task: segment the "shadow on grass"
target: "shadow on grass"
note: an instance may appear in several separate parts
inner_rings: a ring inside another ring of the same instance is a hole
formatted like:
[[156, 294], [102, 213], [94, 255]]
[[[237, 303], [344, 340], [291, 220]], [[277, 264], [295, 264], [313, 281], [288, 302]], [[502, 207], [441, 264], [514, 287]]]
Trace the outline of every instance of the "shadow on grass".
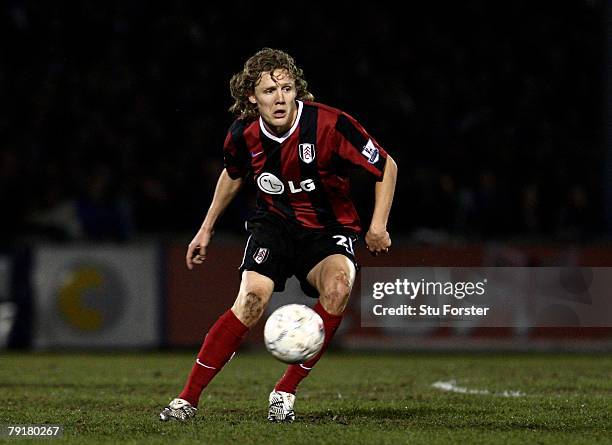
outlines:
[[[453, 411], [451, 407], [447, 408], [423, 406], [416, 408], [393, 408], [383, 407], [361, 408], [352, 408], [335, 411], [330, 410], [306, 413], [298, 418], [303, 422], [318, 423], [336, 423], [348, 425], [353, 422], [358, 422], [360, 423], [367, 422], [406, 421], [415, 419], [442, 418], [452, 415]], [[482, 409], [474, 409], [464, 413], [476, 416], [482, 413]]]
[[540, 422], [526, 419], [522, 421], [517, 419], [510, 421], [504, 419], [492, 420], [486, 415], [486, 410], [476, 408], [467, 410], [463, 409], [459, 419], [452, 408], [425, 407], [403, 409], [397, 408], [376, 408], [362, 409], [358, 408], [335, 411], [330, 410], [306, 413], [302, 416], [298, 415], [296, 422], [323, 425], [327, 424], [354, 425], [367, 425], [393, 429], [401, 427], [401, 425], [423, 429], [451, 428], [457, 430], [490, 432], [495, 431], [500, 432], [529, 432], [564, 433], [573, 432], [586, 435], [593, 434], [598, 435], [602, 433], [601, 425], [588, 425], [562, 422], [552, 425], [549, 419], [544, 419]]

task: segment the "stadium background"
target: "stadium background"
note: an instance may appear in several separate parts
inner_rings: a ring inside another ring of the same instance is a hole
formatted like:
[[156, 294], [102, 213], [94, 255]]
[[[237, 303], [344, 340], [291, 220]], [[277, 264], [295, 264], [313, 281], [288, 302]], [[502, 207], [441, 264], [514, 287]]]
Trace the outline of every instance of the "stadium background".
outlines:
[[[612, 266], [612, 152], [608, 135], [610, 62], [609, 9], [605, 0], [493, 4], [483, 1], [408, 4], [406, 13], [382, 4], [337, 3], [294, 10], [244, 3], [223, 5], [184, 1], [161, 5], [142, 1], [88, 2], [9, 1], [0, 8], [0, 323], [0, 346], [15, 348], [170, 348], [195, 346], [215, 318], [234, 298], [245, 235], [242, 224], [253, 201], [253, 189], [240, 195], [219, 222], [209, 261], [196, 272], [187, 273], [182, 262], [186, 245], [202, 220], [222, 166], [221, 146], [230, 123], [228, 81], [248, 56], [264, 46], [284, 48], [303, 68], [316, 99], [347, 111], [360, 120], [397, 161], [401, 170], [389, 227], [395, 245], [388, 258], [372, 260], [362, 248], [358, 254], [364, 265], [423, 266]], [[360, 327], [356, 295], [335, 345], [354, 348], [611, 350], [610, 329], [563, 329], [380, 331]], [[353, 194], [366, 226], [371, 209], [373, 186], [355, 173]], [[247, 347], [261, 347], [259, 330], [251, 335]], [[275, 296], [274, 304], [300, 299], [291, 287], [286, 300]]]

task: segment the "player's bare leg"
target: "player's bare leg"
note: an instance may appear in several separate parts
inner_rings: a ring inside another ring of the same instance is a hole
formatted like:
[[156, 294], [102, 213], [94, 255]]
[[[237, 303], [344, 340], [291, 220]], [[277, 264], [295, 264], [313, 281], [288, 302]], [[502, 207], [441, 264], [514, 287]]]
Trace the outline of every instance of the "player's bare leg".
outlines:
[[290, 365], [270, 395], [269, 420], [279, 422], [292, 422], [295, 417], [293, 406], [295, 399], [295, 393], [299, 384], [309, 373], [324, 353], [341, 322], [343, 313], [346, 307], [354, 281], [356, 272], [354, 264], [344, 255], [334, 254], [319, 262], [309, 273], [307, 277], [310, 284], [318, 290], [320, 297], [314, 309], [323, 319], [325, 330], [325, 339], [321, 351], [314, 357], [303, 364], [295, 365]]
[[316, 265], [310, 272], [307, 277], [308, 281], [319, 291], [319, 302], [328, 313], [338, 316], [343, 314], [346, 307], [355, 278], [355, 267], [352, 261], [343, 255], [335, 254], [326, 258]]
[[256, 272], [250, 271], [243, 271], [239, 293], [231, 309], [236, 316], [243, 324], [249, 328], [256, 324], [262, 315], [271, 297], [274, 287], [274, 282], [269, 278]]
[[271, 279], [258, 273], [246, 270], [242, 275], [240, 290], [233, 306], [220, 317], [211, 328], [205, 338], [184, 388], [179, 397], [173, 400], [160, 414], [160, 419], [165, 421], [173, 419], [184, 421], [194, 416], [197, 410], [197, 406], [201, 392], [231, 358], [240, 345], [247, 332], [259, 319], [263, 313], [273, 292], [274, 284]]

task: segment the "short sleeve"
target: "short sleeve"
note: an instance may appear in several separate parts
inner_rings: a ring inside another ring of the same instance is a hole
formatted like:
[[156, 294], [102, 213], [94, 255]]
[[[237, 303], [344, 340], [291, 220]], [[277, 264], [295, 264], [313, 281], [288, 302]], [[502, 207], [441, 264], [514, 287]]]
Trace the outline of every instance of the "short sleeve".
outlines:
[[335, 128], [338, 138], [338, 155], [342, 158], [374, 175], [377, 181], [381, 181], [383, 177], [387, 155], [386, 151], [376, 142], [358, 122], [346, 113], [341, 113], [338, 117]]
[[227, 171], [229, 176], [233, 179], [237, 179], [245, 177], [248, 173], [251, 166], [244, 135], [245, 124], [242, 120], [237, 119], [230, 128], [226, 136], [223, 149], [224, 159], [224, 166]]

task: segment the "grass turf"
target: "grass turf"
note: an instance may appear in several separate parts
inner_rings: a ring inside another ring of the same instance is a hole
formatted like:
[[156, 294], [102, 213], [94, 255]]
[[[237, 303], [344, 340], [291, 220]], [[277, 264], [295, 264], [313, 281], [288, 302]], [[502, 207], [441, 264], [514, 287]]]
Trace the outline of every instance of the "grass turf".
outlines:
[[[328, 354], [302, 385], [296, 403], [297, 421], [293, 424], [270, 424], [266, 421], [268, 393], [285, 366], [264, 353], [242, 353], [232, 360], [203, 394], [197, 419], [187, 424], [158, 421], [158, 412], [180, 390], [193, 361], [190, 353], [79, 354], [31, 353], [11, 353], [0, 356], [0, 424], [64, 424], [64, 436], [52, 443], [224, 443], [247, 444], [264, 443], [311, 444], [486, 443], [612, 443], [612, 359], [611, 355], [481, 354]], [[488, 390], [492, 394], [465, 394], [442, 391], [431, 386], [433, 382], [455, 380], [458, 386], [476, 390]], [[503, 391], [521, 391], [522, 397], [503, 397]], [[6, 441], [28, 443], [27, 439], [2, 438]]]

